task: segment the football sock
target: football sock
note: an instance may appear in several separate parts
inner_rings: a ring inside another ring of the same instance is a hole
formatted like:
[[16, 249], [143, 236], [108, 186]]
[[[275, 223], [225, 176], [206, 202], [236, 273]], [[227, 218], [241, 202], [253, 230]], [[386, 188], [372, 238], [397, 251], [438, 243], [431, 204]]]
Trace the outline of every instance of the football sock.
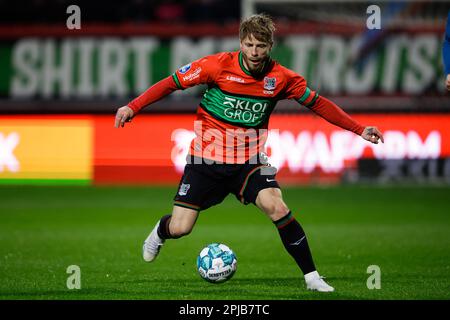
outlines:
[[169, 225], [172, 215], [170, 214], [163, 216], [160, 220], [159, 228], [157, 230], [158, 236], [162, 239], [169, 239], [173, 238], [170, 233], [169, 229]]
[[282, 241], [284, 246], [289, 253], [294, 259], [304, 274], [307, 274], [311, 272], [316, 270], [312, 257], [311, 253], [305, 233], [301, 226], [294, 217], [290, 211], [286, 216], [274, 222], [277, 228]]

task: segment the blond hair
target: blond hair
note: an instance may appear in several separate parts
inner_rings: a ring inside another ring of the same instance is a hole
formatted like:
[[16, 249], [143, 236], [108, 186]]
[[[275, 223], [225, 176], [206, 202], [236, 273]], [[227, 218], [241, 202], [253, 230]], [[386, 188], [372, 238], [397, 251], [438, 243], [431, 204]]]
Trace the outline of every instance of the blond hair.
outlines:
[[271, 46], [273, 43], [273, 35], [276, 29], [273, 21], [271, 17], [265, 14], [257, 14], [249, 17], [241, 22], [239, 32], [239, 36], [241, 41], [251, 35], [259, 41], [269, 43]]

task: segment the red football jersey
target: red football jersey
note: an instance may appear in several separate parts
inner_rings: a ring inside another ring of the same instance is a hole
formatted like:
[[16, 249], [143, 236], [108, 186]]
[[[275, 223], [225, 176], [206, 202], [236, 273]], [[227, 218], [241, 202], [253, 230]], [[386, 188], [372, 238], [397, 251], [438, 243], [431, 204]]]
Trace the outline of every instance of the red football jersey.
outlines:
[[184, 89], [201, 84], [205, 84], [209, 87], [204, 94], [197, 111], [197, 119], [194, 125], [196, 137], [191, 143], [190, 154], [221, 163], [242, 163], [264, 150], [264, 146], [268, 135], [267, 131], [269, 118], [277, 102], [283, 99], [294, 99], [304, 106], [313, 105], [318, 96], [316, 92], [309, 89], [304, 78], [273, 60], [268, 60], [260, 77], [254, 77], [244, 66], [241, 51], [220, 53], [204, 57], [180, 68], [172, 76], [179, 89]]

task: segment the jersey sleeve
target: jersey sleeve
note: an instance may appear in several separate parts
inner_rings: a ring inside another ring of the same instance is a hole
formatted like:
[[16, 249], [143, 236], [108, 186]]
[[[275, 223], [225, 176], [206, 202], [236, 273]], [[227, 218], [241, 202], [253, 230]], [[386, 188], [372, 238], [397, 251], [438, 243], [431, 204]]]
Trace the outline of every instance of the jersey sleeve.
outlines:
[[308, 87], [305, 79], [291, 70], [286, 69], [287, 81], [287, 85], [285, 93], [286, 94], [285, 98], [290, 99], [294, 99], [301, 104], [314, 112], [329, 122], [344, 129], [354, 132], [356, 134], [361, 135], [364, 129], [364, 127], [353, 119], [337, 105], [331, 101], [318, 95], [318, 93]]
[[179, 89], [184, 89], [198, 85], [203, 84], [213, 83], [220, 68], [220, 55], [210, 55], [212, 56], [207, 56], [192, 62], [178, 69], [172, 76], [176, 84]]
[[140, 110], [149, 105], [159, 100], [168, 95], [174, 91], [178, 89], [172, 77], [170, 76], [158, 82], [152, 86], [139, 96], [130, 102], [129, 101], [128, 105], [133, 111], [136, 115]]
[[316, 101], [318, 97], [318, 93], [308, 87], [305, 79], [301, 76], [290, 70], [286, 70], [285, 74], [287, 78], [287, 82], [285, 94], [285, 99], [293, 99], [305, 107], [309, 107], [313, 106]]

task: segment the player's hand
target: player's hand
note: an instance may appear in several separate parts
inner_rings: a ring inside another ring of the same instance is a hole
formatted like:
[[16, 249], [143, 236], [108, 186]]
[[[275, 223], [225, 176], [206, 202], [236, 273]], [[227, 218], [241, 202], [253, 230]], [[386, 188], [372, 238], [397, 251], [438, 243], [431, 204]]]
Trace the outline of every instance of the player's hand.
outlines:
[[377, 127], [373, 127], [369, 126], [367, 127], [366, 127], [361, 135], [361, 137], [375, 144], [378, 144], [378, 142], [380, 139], [382, 143], [384, 143], [384, 139], [382, 134], [378, 129]]
[[446, 78], [446, 83], [445, 81], [446, 89], [450, 91], [450, 74], [448, 74]]
[[126, 121], [127, 122], [131, 122], [131, 120], [134, 114], [133, 110], [127, 106], [120, 107], [117, 111], [115, 119], [115, 128], [119, 128], [119, 126], [124, 127]]

